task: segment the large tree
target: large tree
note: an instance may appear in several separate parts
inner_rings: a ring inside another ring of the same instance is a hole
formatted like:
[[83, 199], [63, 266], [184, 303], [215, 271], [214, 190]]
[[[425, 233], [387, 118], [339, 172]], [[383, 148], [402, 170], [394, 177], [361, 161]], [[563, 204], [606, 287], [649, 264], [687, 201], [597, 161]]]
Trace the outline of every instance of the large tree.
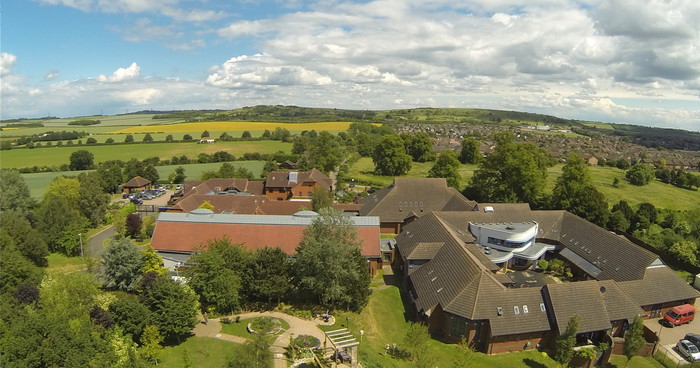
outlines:
[[530, 143], [514, 143], [515, 135], [510, 131], [496, 133], [494, 137], [497, 145], [493, 152], [482, 162], [474, 174], [464, 193], [468, 198], [481, 202], [536, 202], [543, 196], [546, 179], [547, 168], [550, 164], [550, 159], [544, 150]]
[[397, 176], [405, 175], [411, 168], [412, 157], [407, 152], [403, 141], [399, 135], [384, 135], [375, 148], [372, 157], [375, 167], [375, 172], [380, 175]]
[[338, 211], [328, 208], [320, 211], [320, 215], [305, 229], [303, 237], [296, 250], [296, 257], [294, 263], [294, 268], [301, 290], [320, 304], [333, 308], [343, 307], [358, 310], [364, 306], [368, 299], [370, 278], [367, 260], [361, 255], [361, 242], [357, 237], [357, 231], [349, 218]]
[[62, 253], [69, 256], [80, 254], [80, 249], [79, 234], [84, 232], [88, 224], [88, 220], [83, 216], [74, 208], [74, 204], [70, 204], [64, 197], [53, 194], [47, 194], [36, 212], [37, 224], [37, 228], [44, 238], [45, 241], [51, 250]]
[[582, 157], [576, 154], [573, 154], [568, 157], [567, 162], [562, 169], [562, 175], [558, 178], [553, 191], [552, 202], [553, 206], [558, 209], [564, 209], [601, 226], [606, 226], [608, 222], [609, 212], [606, 198], [601, 192], [597, 190], [590, 176], [589, 170], [585, 162]]
[[480, 145], [478, 141], [473, 137], [469, 137], [462, 140], [462, 146], [459, 157], [460, 162], [464, 164], [476, 164], [482, 159], [482, 155], [480, 149]]
[[123, 238], [118, 240], [111, 240], [102, 257], [103, 261], [101, 271], [101, 276], [104, 281], [105, 288], [124, 291], [134, 291], [138, 286], [142, 277], [141, 270], [144, 265], [144, 260], [141, 252], [138, 247], [127, 238]]
[[653, 167], [647, 164], [637, 163], [630, 168], [625, 174], [626, 179], [632, 184], [639, 186], [645, 185], [652, 181], [655, 177], [655, 171]]
[[171, 280], [167, 277], [163, 276], [157, 278], [153, 284], [146, 288], [140, 298], [142, 303], [148, 307], [151, 312], [150, 319], [148, 323], [157, 326], [160, 333], [167, 340], [177, 339], [179, 341], [181, 336], [186, 336], [198, 322], [197, 315], [199, 306], [196, 295], [188, 285], [178, 283]]
[[460, 189], [461, 181], [461, 177], [459, 173], [460, 162], [457, 158], [457, 154], [450, 150], [444, 150], [439, 155], [433, 167], [429, 170], [428, 175], [429, 178], [446, 178], [448, 186], [452, 187], [456, 189]]
[[11, 294], [19, 285], [26, 284], [38, 285], [43, 275], [42, 269], [38, 267], [25, 257], [22, 254], [16, 247], [12, 239], [4, 229], [0, 229], [0, 294]]
[[253, 256], [246, 274], [249, 296], [259, 301], [266, 302], [276, 301], [279, 303], [291, 290], [290, 280], [291, 278], [291, 263], [287, 254], [278, 247], [265, 247], [256, 250]]
[[327, 173], [334, 170], [342, 161], [345, 156], [345, 148], [340, 144], [335, 136], [328, 132], [322, 131], [317, 137], [312, 139], [309, 149], [307, 151], [309, 161], [312, 166], [322, 171]]
[[29, 213], [36, 205], [36, 203], [30, 194], [29, 189], [20, 173], [15, 170], [0, 170], [0, 212], [11, 211], [15, 211], [22, 215]]
[[48, 248], [40, 233], [32, 227], [28, 220], [17, 213], [12, 211], [4, 211], [0, 213], [0, 228], [12, 239], [12, 243], [16, 245], [17, 250], [26, 258], [37, 266], [43, 267], [48, 265], [46, 257], [50, 254]]
[[94, 156], [92, 152], [85, 150], [79, 150], [74, 152], [70, 156], [70, 162], [69, 166], [70, 170], [74, 171], [79, 170], [85, 170], [92, 169], [94, 164]]
[[213, 308], [220, 313], [230, 313], [239, 309], [241, 305], [242, 283], [241, 275], [245, 273], [249, 262], [249, 256], [240, 244], [234, 244], [227, 238], [210, 241], [199, 249], [190, 259], [191, 267], [187, 269], [185, 274], [188, 278], [188, 283], [197, 294], [203, 310]]
[[96, 171], [100, 179], [102, 188], [106, 193], [116, 193], [120, 185], [125, 182], [122, 172], [124, 164], [122, 161], [114, 160], [106, 161], [99, 164]]
[[416, 134], [402, 134], [401, 136], [404, 141], [407, 153], [412, 157], [412, 161], [419, 162], [435, 161], [436, 155], [433, 149], [433, 144], [432, 140], [428, 134], [424, 132], [420, 132]]
[[102, 190], [99, 174], [94, 172], [80, 174], [78, 178], [80, 182], [78, 204], [79, 211], [90, 221], [91, 226], [96, 227], [100, 225], [104, 222], [108, 205], [111, 197]]

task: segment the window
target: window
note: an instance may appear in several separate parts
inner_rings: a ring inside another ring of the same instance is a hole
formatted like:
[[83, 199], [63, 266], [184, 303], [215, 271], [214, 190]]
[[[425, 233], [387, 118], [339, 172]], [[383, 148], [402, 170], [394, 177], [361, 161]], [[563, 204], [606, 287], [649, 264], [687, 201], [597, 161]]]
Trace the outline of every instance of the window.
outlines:
[[547, 311], [546, 310], [544, 303], [540, 303], [540, 310], [543, 312]]
[[529, 312], [527, 305], [523, 305], [522, 308], [524, 314], [530, 313]]
[[464, 318], [457, 316], [452, 316], [452, 319], [450, 329], [450, 335], [459, 337], [460, 336], [465, 336], [466, 332], [466, 328], [468, 321]]
[[520, 311], [518, 306], [514, 306], [513, 308], [514, 310], [514, 314], [518, 315], [519, 313], [520, 315]]

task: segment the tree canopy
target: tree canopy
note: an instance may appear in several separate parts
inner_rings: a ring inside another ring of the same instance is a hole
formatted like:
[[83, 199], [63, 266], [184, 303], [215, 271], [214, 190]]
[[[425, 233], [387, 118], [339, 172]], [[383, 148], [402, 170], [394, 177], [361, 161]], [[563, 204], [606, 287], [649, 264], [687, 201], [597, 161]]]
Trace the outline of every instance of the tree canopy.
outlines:
[[367, 261], [361, 254], [361, 243], [358, 239], [356, 230], [348, 218], [340, 212], [332, 209], [326, 208], [321, 210], [319, 216], [305, 229], [303, 237], [296, 250], [296, 256], [294, 262], [294, 269], [297, 276], [300, 288], [310, 297], [317, 299], [318, 303], [333, 308], [344, 307], [355, 310], [362, 308], [368, 300], [370, 278]]
[[384, 135], [374, 149], [372, 157], [375, 167], [375, 172], [380, 175], [399, 176], [408, 172], [411, 167], [412, 158], [407, 152], [403, 141], [399, 135]]
[[74, 171], [79, 170], [87, 170], [93, 168], [94, 162], [94, 155], [92, 152], [85, 150], [79, 150], [73, 152], [70, 156], [70, 162], [69, 166], [70, 170]]
[[144, 260], [141, 252], [138, 247], [127, 238], [123, 238], [118, 240], [111, 240], [103, 255], [103, 265], [101, 275], [106, 288], [125, 291], [133, 291], [137, 289], [141, 279], [141, 270], [144, 265]]
[[459, 157], [459, 161], [464, 164], [476, 164], [482, 159], [482, 155], [480, 149], [479, 142], [473, 137], [468, 137], [462, 140], [462, 146]]
[[459, 172], [460, 163], [455, 152], [448, 150], [444, 150], [439, 155], [433, 167], [429, 170], [428, 175], [429, 178], [446, 178], [448, 186], [458, 189], [460, 189], [461, 181], [461, 176]]
[[562, 169], [562, 175], [558, 178], [553, 191], [552, 202], [553, 206], [558, 209], [564, 209], [579, 216], [604, 227], [608, 224], [609, 213], [607, 201], [604, 195], [596, 189], [590, 176], [589, 170], [585, 162], [582, 157], [576, 154], [573, 154], [568, 157], [567, 162]]

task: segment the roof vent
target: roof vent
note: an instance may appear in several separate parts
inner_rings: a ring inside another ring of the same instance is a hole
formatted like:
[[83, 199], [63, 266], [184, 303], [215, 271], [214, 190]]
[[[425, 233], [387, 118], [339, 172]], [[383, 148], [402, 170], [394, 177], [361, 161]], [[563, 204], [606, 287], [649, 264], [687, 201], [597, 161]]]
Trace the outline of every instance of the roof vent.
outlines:
[[605, 286], [601, 286], [600, 288], [600, 292], [603, 293], [605, 293], [606, 289]]
[[438, 293], [439, 293], [445, 288], [442, 287], [438, 289], [437, 292]]
[[484, 208], [484, 212], [494, 212], [494, 208], [491, 206], [485, 206]]
[[522, 308], [524, 314], [530, 313], [529, 312], [527, 305], [523, 305]]
[[497, 314], [498, 316], [502, 316], [503, 314], [503, 308], [501, 307], [497, 307]]
[[540, 303], [540, 310], [543, 312], [547, 311], [546, 310], [544, 303]]
[[431, 280], [431, 282], [434, 282], [437, 278], [438, 277], [433, 277]]
[[505, 229], [510, 230], [515, 230], [515, 227], [511, 225], [509, 225], [505, 227], [507, 228]]
[[514, 306], [513, 308], [514, 312], [514, 314], [519, 315], [520, 313], [519, 307], [518, 306]]

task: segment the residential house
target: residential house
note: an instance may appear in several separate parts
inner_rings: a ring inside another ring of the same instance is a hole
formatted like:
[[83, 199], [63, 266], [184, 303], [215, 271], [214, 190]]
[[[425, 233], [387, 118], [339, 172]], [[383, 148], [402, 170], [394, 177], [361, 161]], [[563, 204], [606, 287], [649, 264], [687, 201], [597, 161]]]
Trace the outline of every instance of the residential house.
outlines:
[[131, 179], [125, 183], [122, 187], [123, 193], [132, 193], [151, 189], [151, 181], [147, 179], [140, 176], [136, 176]]
[[[479, 352], [494, 353], [532, 349], [539, 345], [547, 347], [565, 328], [572, 316], [578, 315], [581, 322], [577, 337], [579, 344], [607, 342], [612, 344], [612, 337], [622, 336], [626, 328], [636, 316], [655, 318], [674, 306], [694, 302], [700, 294], [660, 261], [656, 255], [567, 211], [532, 211], [527, 204], [480, 204], [476, 211], [455, 211], [431, 212], [404, 226], [396, 241], [395, 266], [403, 272], [405, 285], [413, 305], [432, 333], [447, 341], [457, 342], [464, 336]], [[562, 259], [571, 270], [573, 282], [553, 283], [541, 273], [533, 271], [539, 259]]]
[[393, 184], [386, 188], [378, 190], [371, 195], [362, 199], [359, 203], [363, 205], [359, 212], [361, 216], [380, 216], [382, 233], [391, 233], [398, 234], [401, 230], [401, 226], [433, 211], [466, 211], [473, 210], [476, 206], [476, 202], [470, 201], [455, 189], [448, 186], [445, 178], [395, 178]]
[[315, 168], [309, 171], [274, 171], [269, 173], [265, 182], [265, 195], [269, 198], [279, 200], [310, 200], [315, 188], [322, 188], [329, 191], [333, 190], [331, 179]]
[[[209, 241], [226, 237], [236, 243], [242, 243], [244, 247], [251, 250], [266, 247], [279, 247], [290, 256], [294, 254], [296, 248], [303, 236], [303, 232], [319, 214], [312, 211], [301, 211], [291, 215], [259, 215], [217, 214], [205, 209], [199, 209], [186, 213], [159, 213], [151, 241], [152, 248], [163, 254], [190, 254]], [[379, 218], [372, 216], [353, 216], [349, 218], [357, 230], [358, 239], [361, 241], [362, 255], [367, 258], [370, 271], [374, 272], [381, 266], [380, 245]]]
[[588, 166], [597, 166], [599, 161], [597, 157], [595, 155], [589, 154], [585, 154], [584, 153], [583, 158]]
[[208, 137], [202, 137], [199, 141], [200, 145], [202, 143], [214, 143], [215, 141], [216, 140], [212, 137]]

